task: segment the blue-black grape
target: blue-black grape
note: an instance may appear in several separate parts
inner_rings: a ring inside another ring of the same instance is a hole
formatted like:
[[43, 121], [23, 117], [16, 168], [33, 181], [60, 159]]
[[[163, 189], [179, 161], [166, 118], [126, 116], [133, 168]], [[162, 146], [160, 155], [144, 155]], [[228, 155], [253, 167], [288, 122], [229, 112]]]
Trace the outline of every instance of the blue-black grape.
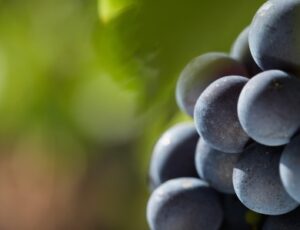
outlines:
[[209, 187], [207, 183], [199, 179], [193, 178], [176, 178], [178, 179], [173, 179], [166, 182], [156, 189], [152, 194], [148, 202], [147, 209], [147, 219], [151, 230], [190, 230], [194, 229], [217, 230], [221, 226], [223, 215], [220, 199], [216, 191]]
[[286, 192], [281, 182], [279, 174], [279, 161], [283, 147], [270, 147], [261, 145], [255, 143], [241, 155], [233, 171], [233, 183], [236, 194], [242, 203], [248, 208], [259, 213], [269, 215], [279, 215], [287, 213], [294, 209], [299, 205]]
[[263, 5], [257, 12], [250, 27], [249, 40], [250, 49], [253, 57], [256, 62], [263, 70], [278, 69], [293, 72], [300, 72], [300, 26], [299, 28], [300, 20], [300, 0], [273, 0], [265, 2]]
[[194, 163], [195, 151], [199, 136], [192, 122], [185, 122], [176, 125], [172, 127], [163, 134], [157, 142], [154, 149], [150, 163], [149, 175], [150, 179], [150, 184], [152, 190], [167, 180], [179, 177], [197, 177], [196, 169]]
[[267, 217], [263, 227], [263, 230], [299, 230], [300, 228], [300, 208], [298, 208], [293, 211], [283, 215], [275, 216], [271, 216]]
[[259, 143], [270, 146], [280, 146], [288, 143], [293, 135], [297, 132], [300, 127], [300, 121], [299, 117], [300, 111], [300, 82], [296, 77], [292, 76], [285, 72], [278, 70], [270, 70], [259, 74], [249, 80], [241, 92], [238, 102], [238, 116], [243, 128], [250, 137]]
[[300, 203], [300, 135], [298, 134], [297, 136], [293, 138], [291, 142], [286, 146], [282, 154], [280, 161], [280, 174], [283, 185], [286, 190], [291, 197]]
[[234, 191], [232, 181], [232, 175], [234, 166], [238, 159], [239, 154], [230, 154], [219, 151], [212, 148], [202, 139], [200, 139], [197, 145], [196, 152], [195, 162], [197, 171], [200, 177], [206, 181], [215, 189], [223, 193], [234, 194]]
[[246, 76], [247, 72], [244, 66], [226, 54], [222, 53], [212, 52], [197, 57], [192, 60], [188, 64], [181, 73], [179, 78], [177, 82], [176, 91], [176, 97], [177, 103], [180, 109], [185, 112], [191, 116], [193, 116], [194, 108], [196, 102], [198, 98], [202, 92], [210, 83], [219, 78], [229, 75], [239, 75]]
[[251, 54], [249, 46], [248, 37], [249, 31], [249, 27], [246, 27], [239, 35], [235, 41], [231, 49], [230, 56], [244, 64], [250, 76], [253, 76], [257, 74], [262, 71], [255, 62]]
[[197, 130], [202, 138], [213, 148], [223, 152], [234, 153], [242, 152], [249, 141], [249, 138], [240, 125], [237, 114], [237, 104], [239, 95], [243, 87], [249, 79], [241, 76], [226, 76], [215, 81], [208, 86], [203, 92], [197, 101], [194, 113], [194, 119]]

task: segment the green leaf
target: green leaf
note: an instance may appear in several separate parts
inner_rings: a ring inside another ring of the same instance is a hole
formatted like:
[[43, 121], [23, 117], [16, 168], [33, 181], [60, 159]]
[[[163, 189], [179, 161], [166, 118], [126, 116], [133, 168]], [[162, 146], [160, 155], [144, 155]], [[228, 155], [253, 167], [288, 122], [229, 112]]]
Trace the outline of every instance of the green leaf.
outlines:
[[130, 7], [134, 2], [134, 0], [99, 0], [98, 3], [98, 8], [100, 19], [103, 21], [101, 22], [107, 23], [119, 15]]
[[[246, 0], [240, 1], [233, 0], [225, 1], [199, 1], [189, 0], [184, 2], [167, 0], [163, 1], [159, 0], [144, 0], [131, 7], [124, 3], [121, 13], [115, 14], [114, 20], [110, 21], [105, 24], [105, 33], [101, 34], [102, 46], [101, 54], [103, 59], [102, 62], [103, 66], [109, 67], [113, 77], [124, 80], [139, 83], [138, 89], [141, 95], [141, 105], [145, 108], [160, 102], [167, 95], [174, 100], [174, 89], [178, 75], [187, 62], [196, 56], [211, 51], [218, 51], [229, 52], [232, 43], [243, 28], [249, 25], [258, 7], [262, 4], [262, 0], [256, 0], [250, 1]], [[114, 72], [121, 70], [119, 75]]]

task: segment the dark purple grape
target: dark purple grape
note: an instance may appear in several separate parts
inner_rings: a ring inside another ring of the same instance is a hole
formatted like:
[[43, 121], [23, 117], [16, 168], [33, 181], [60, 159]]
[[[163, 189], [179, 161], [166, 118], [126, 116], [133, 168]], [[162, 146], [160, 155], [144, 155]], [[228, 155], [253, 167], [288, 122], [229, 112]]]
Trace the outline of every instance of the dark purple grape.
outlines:
[[300, 0], [274, 0], [265, 2], [257, 12], [250, 27], [249, 36], [249, 44], [252, 55], [255, 61], [263, 70], [278, 69], [299, 73], [300, 69], [300, 26], [299, 28], [300, 20]]
[[194, 229], [217, 230], [221, 225], [223, 217], [223, 213], [219, 197], [216, 191], [209, 187], [207, 183], [199, 179], [193, 178], [176, 178], [178, 179], [173, 179], [166, 182], [156, 189], [152, 194], [148, 202], [147, 209], [147, 219], [151, 230], [190, 230]]
[[279, 215], [287, 213], [294, 209], [299, 205], [286, 192], [281, 182], [279, 174], [279, 161], [283, 147], [270, 147], [257, 144], [254, 144], [242, 154], [233, 171], [233, 185], [237, 196], [244, 205], [255, 212], [268, 215]]
[[150, 163], [149, 175], [150, 179], [150, 184], [152, 190], [162, 183], [170, 179], [181, 177], [198, 177], [194, 163], [195, 151], [199, 136], [192, 122], [178, 124], [172, 127], [163, 134], [155, 145], [154, 149]]
[[194, 119], [197, 131], [204, 140], [206, 142], [213, 148], [223, 152], [234, 153], [242, 152], [249, 141], [249, 138], [240, 125], [237, 114], [237, 106], [238, 98], [242, 89], [248, 80], [247, 78], [240, 76], [226, 76], [215, 81], [206, 88], [197, 101], [194, 113]]
[[282, 154], [280, 161], [280, 174], [283, 185], [286, 190], [290, 196], [298, 202], [300, 202], [300, 135], [298, 134], [285, 148]]
[[180, 109], [185, 112], [191, 116], [193, 116], [194, 111], [194, 107], [198, 98], [203, 91], [210, 83], [219, 78], [229, 75], [238, 75], [247, 76], [247, 72], [244, 66], [226, 54], [222, 53], [212, 52], [197, 57], [192, 60], [188, 64], [181, 73], [179, 78], [177, 82], [176, 93], [176, 97], [177, 103]]
[[200, 139], [197, 145], [196, 152], [195, 162], [197, 171], [200, 177], [209, 183], [211, 187], [212, 187], [220, 192], [225, 193], [234, 194], [234, 191], [232, 181], [232, 175], [234, 166], [238, 159], [239, 154], [230, 154], [219, 151], [212, 148], [202, 139]]
[[231, 49], [230, 56], [242, 63], [246, 67], [248, 72], [250, 76], [253, 76], [257, 74], [262, 71], [257, 65], [254, 60], [251, 54], [249, 46], [248, 37], [249, 31], [249, 27], [246, 27], [239, 35], [235, 41]]
[[241, 92], [238, 102], [238, 116], [243, 128], [250, 137], [259, 143], [270, 146], [279, 146], [288, 143], [293, 135], [297, 132], [300, 127], [300, 82], [297, 78], [292, 76], [285, 72], [278, 70], [270, 70], [259, 74], [249, 80]]

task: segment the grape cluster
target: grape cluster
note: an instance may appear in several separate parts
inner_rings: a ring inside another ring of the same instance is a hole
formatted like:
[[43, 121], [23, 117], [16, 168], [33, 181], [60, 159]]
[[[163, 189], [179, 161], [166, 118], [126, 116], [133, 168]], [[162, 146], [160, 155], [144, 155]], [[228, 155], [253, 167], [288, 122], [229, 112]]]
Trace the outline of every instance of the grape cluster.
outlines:
[[177, 104], [181, 110], [193, 118], [193, 122], [189, 122], [178, 124], [166, 131], [157, 142], [151, 159], [149, 172], [151, 192], [147, 207], [147, 219], [151, 230], [209, 230], [226, 229], [300, 230], [300, 224], [300, 181], [300, 0], [270, 0], [263, 4], [256, 14], [250, 26], [244, 29], [233, 44], [230, 54], [215, 52], [205, 54], [191, 60], [181, 73], [177, 82], [176, 93]]

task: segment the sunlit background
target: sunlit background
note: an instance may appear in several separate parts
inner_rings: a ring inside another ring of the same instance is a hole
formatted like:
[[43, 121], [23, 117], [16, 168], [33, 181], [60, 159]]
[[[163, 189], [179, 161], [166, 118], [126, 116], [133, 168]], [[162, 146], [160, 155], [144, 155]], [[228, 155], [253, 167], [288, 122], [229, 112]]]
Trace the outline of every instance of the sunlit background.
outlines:
[[178, 111], [174, 97], [174, 88], [179, 72], [191, 58], [208, 51], [229, 51], [232, 43], [241, 30], [248, 25], [262, 0], [230, 0], [226, 1], [206, 0], [98, 0], [13, 0], [0, 0], [0, 186], [0, 229], [7, 230], [65, 230], [69, 229], [92, 230], [139, 230], [148, 229], [145, 218], [145, 206], [148, 198], [147, 169], [152, 147], [161, 132], [171, 125], [186, 118]]

